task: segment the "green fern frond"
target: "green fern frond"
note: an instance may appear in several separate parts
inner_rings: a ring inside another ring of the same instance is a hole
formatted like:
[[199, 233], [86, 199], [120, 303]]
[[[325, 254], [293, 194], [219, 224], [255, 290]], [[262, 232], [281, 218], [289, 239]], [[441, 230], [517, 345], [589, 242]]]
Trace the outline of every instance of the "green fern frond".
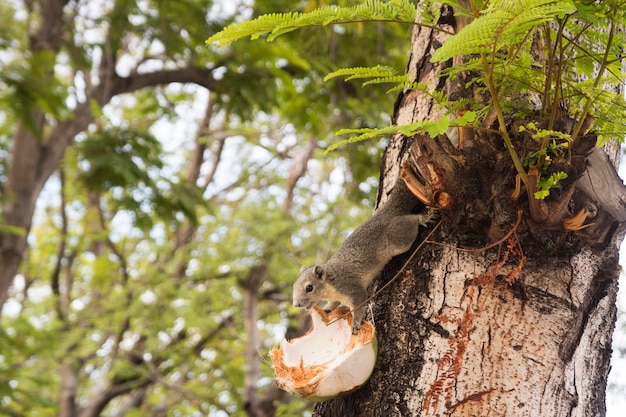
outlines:
[[346, 81], [354, 79], [363, 78], [388, 77], [396, 75], [397, 71], [391, 67], [378, 65], [373, 67], [365, 67], [343, 68], [330, 73], [324, 77], [324, 81], [327, 81], [333, 78], [340, 77], [345, 77]]
[[626, 134], [626, 125], [624, 115], [626, 115], [626, 102], [622, 93], [609, 91], [604, 89], [600, 86], [594, 86], [590, 80], [585, 80], [572, 87], [565, 89], [565, 92], [571, 92], [572, 96], [570, 99], [570, 110], [576, 118], [580, 118], [580, 114], [586, 102], [589, 101], [589, 106], [588, 113], [594, 117], [594, 132], [599, 135], [600, 142], [610, 137], [616, 138], [621, 142]]
[[377, 137], [381, 137], [397, 133], [398, 131], [398, 126], [388, 126], [383, 128], [374, 128], [352, 129], [342, 129], [336, 132], [335, 135], [358, 134], [358, 135], [331, 145], [327, 149], [324, 153], [327, 153], [345, 145], [359, 142]]
[[295, 19], [301, 14], [296, 12], [290, 13], [279, 13], [263, 15], [251, 21], [241, 22], [243, 23], [228, 26], [206, 40], [207, 44], [215, 42], [219, 46], [226, 46], [239, 39], [249, 36], [253, 40], [281, 25], [282, 25]]
[[520, 42], [531, 30], [542, 24], [575, 12], [576, 8], [571, 0], [538, 0], [524, 1], [500, 0], [492, 3], [483, 14], [466, 26], [457, 34], [448, 39], [434, 54], [432, 58], [433, 62], [445, 61], [455, 56], [489, 53], [499, 51], [502, 47]]
[[370, 139], [399, 133], [405, 136], [410, 137], [422, 133], [426, 133], [431, 137], [435, 137], [446, 132], [449, 127], [457, 127], [470, 125], [476, 121], [477, 114], [472, 111], [467, 111], [461, 118], [454, 118], [442, 117], [441, 119], [432, 121], [424, 120], [409, 124], [389, 126], [382, 128], [340, 129], [335, 135], [358, 134], [348, 139], [341, 141], [328, 147], [326, 153], [345, 145]]
[[373, 67], [365, 67], [343, 68], [335, 71], [325, 76], [323, 81], [327, 81], [333, 78], [340, 77], [344, 77], [345, 82], [346, 81], [369, 78], [370, 80], [364, 82], [361, 86], [365, 86], [373, 84], [392, 83], [405, 87], [410, 81], [410, 77], [407, 75], [397, 75], [397, 72], [394, 68], [380, 65]]
[[406, 75], [398, 75], [396, 76], [380, 77], [369, 80], [363, 83], [362, 86], [377, 84], [392, 83], [397, 84], [403, 86], [410, 81], [410, 76]]
[[277, 37], [298, 28], [314, 26], [325, 26], [331, 24], [336, 24], [367, 21], [388, 21], [414, 24], [416, 16], [416, 9], [410, 0], [368, 0], [363, 3], [355, 6], [346, 7], [334, 6], [325, 6], [306, 13], [295, 12], [263, 15], [253, 20], [229, 26], [205, 40], [207, 44], [215, 43], [219, 46], [226, 46], [237, 40], [248, 36], [252, 39], [256, 39], [263, 35], [268, 34], [267, 41], [272, 41]]
[[403, 83], [398, 83], [390, 88], [385, 92], [388, 94], [400, 91], [421, 91], [430, 96], [430, 91], [428, 86], [422, 83], [410, 81], [411, 76], [407, 76], [407, 81]]

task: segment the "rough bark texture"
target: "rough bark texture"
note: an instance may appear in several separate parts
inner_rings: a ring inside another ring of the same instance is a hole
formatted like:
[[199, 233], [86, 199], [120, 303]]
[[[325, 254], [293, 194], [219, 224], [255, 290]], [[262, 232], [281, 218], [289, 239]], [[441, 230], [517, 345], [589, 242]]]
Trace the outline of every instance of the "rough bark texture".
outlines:
[[[371, 378], [360, 390], [346, 397], [318, 404], [314, 416], [527, 416], [582, 417], [605, 416], [605, 392], [611, 353], [611, 341], [616, 315], [617, 280], [619, 275], [618, 248], [624, 236], [624, 189], [603, 150], [593, 147], [594, 137], [581, 138], [569, 161], [561, 163], [572, 179], [563, 184], [562, 193], [534, 208], [526, 193], [516, 193], [515, 171], [500, 140], [487, 134], [475, 133], [461, 145], [453, 131], [445, 137], [391, 137], [381, 170], [381, 205], [405, 159], [421, 181], [423, 196], [441, 209], [442, 225], [397, 280], [373, 300], [373, 319], [378, 333], [379, 357]], [[428, 60], [443, 36], [424, 28], [415, 28], [409, 72], [420, 81], [450, 91], [452, 87], [435, 77], [436, 70]], [[400, 96], [393, 120], [398, 124], [437, 118], [430, 101], [417, 91]], [[392, 260], [372, 287], [372, 292], [390, 280], [408, 257], [409, 253]], [[578, 213], [585, 213], [583, 230], [563, 226]], [[528, 151], [531, 145], [523, 136], [514, 138], [520, 152]], [[545, 218], [537, 219], [537, 213], [549, 213]]]

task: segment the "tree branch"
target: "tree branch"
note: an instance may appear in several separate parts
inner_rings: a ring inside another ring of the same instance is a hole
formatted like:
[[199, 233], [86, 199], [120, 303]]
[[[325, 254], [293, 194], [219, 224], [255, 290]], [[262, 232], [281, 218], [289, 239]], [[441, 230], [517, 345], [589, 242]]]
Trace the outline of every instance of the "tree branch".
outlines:
[[78, 373], [70, 364], [64, 363], [61, 367], [61, 391], [59, 403], [59, 412], [58, 417], [71, 417], [75, 415], [75, 401], [78, 388]]
[[138, 389], [144, 388], [152, 384], [151, 380], [147, 378], [138, 378], [118, 384], [112, 385], [98, 392], [90, 403], [86, 407], [82, 409], [78, 415], [78, 417], [99, 417], [101, 413], [111, 400], [117, 397], [128, 393]]
[[294, 193], [297, 182], [306, 172], [308, 162], [312, 156], [317, 144], [317, 137], [311, 136], [307, 145], [294, 156], [289, 168], [289, 174], [286, 185], [287, 195], [283, 204], [283, 211], [290, 214], [293, 204]]
[[173, 83], [192, 83], [206, 88], [212, 91], [216, 84], [212, 73], [212, 69], [190, 66], [169, 70], [161, 70], [148, 73], [136, 74], [124, 77], [115, 76], [111, 87], [111, 97], [106, 97], [107, 103], [112, 96], [136, 91], [144, 88], [151, 87]]
[[258, 313], [258, 292], [260, 287], [267, 277], [269, 267], [267, 263], [262, 264], [252, 267], [246, 279], [239, 282], [244, 291], [243, 297], [244, 311], [244, 324], [247, 336], [246, 351], [246, 368], [244, 377], [243, 398], [243, 405], [245, 409], [250, 417], [260, 417], [259, 408], [259, 399], [257, 395], [257, 384], [260, 374], [260, 360], [258, 352], [259, 346], [259, 336], [257, 327]]
[[70, 2], [67, 0], [45, 0], [37, 2], [40, 8], [39, 13], [41, 22], [38, 26], [38, 30], [30, 37], [30, 49], [34, 51], [47, 50], [58, 51], [62, 44], [62, 37], [64, 28], [63, 9]]
[[61, 198], [60, 211], [61, 221], [60, 240], [57, 246], [55, 265], [50, 278], [51, 286], [52, 291], [56, 299], [55, 300], [56, 308], [59, 318], [64, 319], [65, 315], [63, 310], [60, 296], [59, 279], [65, 252], [68, 228], [66, 209], [65, 186], [65, 175], [63, 169], [59, 168], [60, 192], [60, 200]]

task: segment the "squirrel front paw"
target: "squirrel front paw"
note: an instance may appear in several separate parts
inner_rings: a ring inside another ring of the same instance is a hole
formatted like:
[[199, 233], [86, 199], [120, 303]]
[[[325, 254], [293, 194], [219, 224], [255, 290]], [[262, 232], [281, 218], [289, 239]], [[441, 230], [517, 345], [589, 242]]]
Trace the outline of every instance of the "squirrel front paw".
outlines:
[[361, 322], [363, 321], [365, 314], [363, 308], [358, 308], [360, 309], [355, 310], [353, 314], [352, 329], [352, 335], [357, 334], [361, 326]]
[[353, 323], [352, 330], [352, 334], [355, 335], [359, 332], [361, 326], [360, 321], [358, 324], [355, 320]]
[[419, 222], [420, 226], [425, 227], [427, 227], [435, 223], [439, 218], [439, 213], [435, 210], [433, 210], [428, 213], [419, 215]]

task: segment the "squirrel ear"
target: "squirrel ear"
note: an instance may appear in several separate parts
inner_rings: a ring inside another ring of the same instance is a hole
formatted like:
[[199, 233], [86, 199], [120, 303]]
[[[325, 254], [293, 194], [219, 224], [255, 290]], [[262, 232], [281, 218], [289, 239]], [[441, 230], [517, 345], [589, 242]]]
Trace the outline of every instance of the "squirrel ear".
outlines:
[[307, 268], [307, 267], [303, 265], [302, 267], [301, 265], [300, 272], [301, 273], [303, 273]]
[[322, 266], [318, 265], [317, 264], [314, 268], [314, 272], [318, 279], [323, 279], [324, 275], [324, 270]]

